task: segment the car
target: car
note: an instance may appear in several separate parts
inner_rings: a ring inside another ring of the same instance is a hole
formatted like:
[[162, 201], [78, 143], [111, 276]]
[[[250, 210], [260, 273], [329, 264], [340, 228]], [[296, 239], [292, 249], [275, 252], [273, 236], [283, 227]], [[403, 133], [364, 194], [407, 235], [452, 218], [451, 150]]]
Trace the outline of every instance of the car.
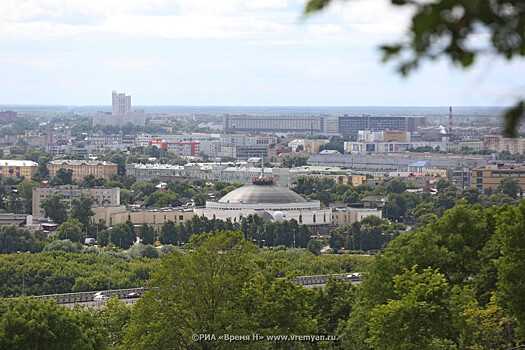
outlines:
[[129, 299], [134, 298], [139, 298], [140, 296], [140, 294], [135, 292], [130, 292], [132, 293], [128, 293], [126, 297], [127, 298]]
[[361, 278], [361, 274], [359, 273], [354, 273], [347, 275], [345, 278], [345, 279], [350, 280], [360, 280]]
[[94, 301], [97, 302], [102, 302], [106, 300], [107, 299], [109, 298], [103, 294], [99, 294], [101, 295], [97, 295], [94, 297]]

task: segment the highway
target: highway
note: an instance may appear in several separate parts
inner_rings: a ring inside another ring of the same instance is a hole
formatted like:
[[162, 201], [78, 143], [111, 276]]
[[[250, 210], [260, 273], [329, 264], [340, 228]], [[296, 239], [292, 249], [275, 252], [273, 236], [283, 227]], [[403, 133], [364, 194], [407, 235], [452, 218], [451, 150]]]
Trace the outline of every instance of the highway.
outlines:
[[[42, 300], [49, 299], [55, 299], [58, 304], [68, 307], [72, 307], [76, 304], [81, 304], [88, 307], [93, 307], [97, 308], [105, 306], [106, 301], [94, 301], [94, 294], [98, 292], [103, 292], [105, 296], [112, 297], [116, 296], [122, 301], [127, 304], [134, 304], [139, 298], [127, 298], [129, 293], [137, 293], [139, 296], [144, 294], [148, 290], [145, 288], [131, 288], [129, 289], [122, 289], [99, 291], [95, 291], [72, 293], [57, 294], [36, 296], [33, 298]], [[316, 275], [312, 276], [300, 276], [289, 280], [296, 285], [302, 285], [306, 288], [320, 287], [324, 287], [328, 279], [328, 275]], [[341, 278], [353, 284], [359, 284], [361, 281], [360, 277], [354, 276], [348, 277], [353, 274], [344, 273], [346, 274], [334, 274], [330, 276]]]

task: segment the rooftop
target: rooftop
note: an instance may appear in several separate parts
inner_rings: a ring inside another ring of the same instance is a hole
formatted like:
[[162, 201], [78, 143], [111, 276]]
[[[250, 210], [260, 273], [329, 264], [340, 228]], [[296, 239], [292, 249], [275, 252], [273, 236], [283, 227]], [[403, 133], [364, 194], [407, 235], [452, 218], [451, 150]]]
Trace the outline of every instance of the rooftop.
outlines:
[[24, 166], [38, 166], [38, 163], [28, 160], [0, 160], [0, 165], [5, 166], [19, 166], [17, 167]]
[[115, 165], [117, 164], [105, 161], [96, 161], [76, 160], [55, 160], [48, 163], [55, 165]]
[[219, 200], [219, 203], [234, 203], [255, 204], [268, 203], [281, 204], [304, 203], [307, 201], [298, 194], [286, 188], [274, 185], [267, 185], [263, 186], [257, 185], [246, 185], [235, 190], [227, 194]]

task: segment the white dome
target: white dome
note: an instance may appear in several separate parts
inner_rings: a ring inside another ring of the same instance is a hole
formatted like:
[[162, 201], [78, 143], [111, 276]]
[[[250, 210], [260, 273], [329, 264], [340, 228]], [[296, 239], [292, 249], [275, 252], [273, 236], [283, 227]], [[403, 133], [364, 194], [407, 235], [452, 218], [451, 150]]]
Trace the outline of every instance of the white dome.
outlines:
[[280, 222], [284, 221], [284, 214], [280, 211], [276, 211], [273, 216], [275, 221]]

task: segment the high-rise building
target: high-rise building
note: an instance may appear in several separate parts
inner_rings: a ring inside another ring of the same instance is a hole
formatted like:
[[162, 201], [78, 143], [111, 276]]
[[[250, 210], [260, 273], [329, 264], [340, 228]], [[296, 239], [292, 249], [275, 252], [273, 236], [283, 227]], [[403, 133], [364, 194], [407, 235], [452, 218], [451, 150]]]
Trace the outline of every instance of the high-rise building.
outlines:
[[131, 112], [131, 96], [126, 96], [125, 93], [118, 93], [114, 90], [112, 93], [112, 115], [125, 115]]
[[145, 125], [146, 120], [143, 109], [137, 110], [131, 110], [131, 96], [126, 96], [125, 93], [118, 93], [115, 91], [112, 92], [112, 113], [98, 111], [93, 117], [93, 125], [117, 125], [121, 126], [130, 123], [134, 125]]

